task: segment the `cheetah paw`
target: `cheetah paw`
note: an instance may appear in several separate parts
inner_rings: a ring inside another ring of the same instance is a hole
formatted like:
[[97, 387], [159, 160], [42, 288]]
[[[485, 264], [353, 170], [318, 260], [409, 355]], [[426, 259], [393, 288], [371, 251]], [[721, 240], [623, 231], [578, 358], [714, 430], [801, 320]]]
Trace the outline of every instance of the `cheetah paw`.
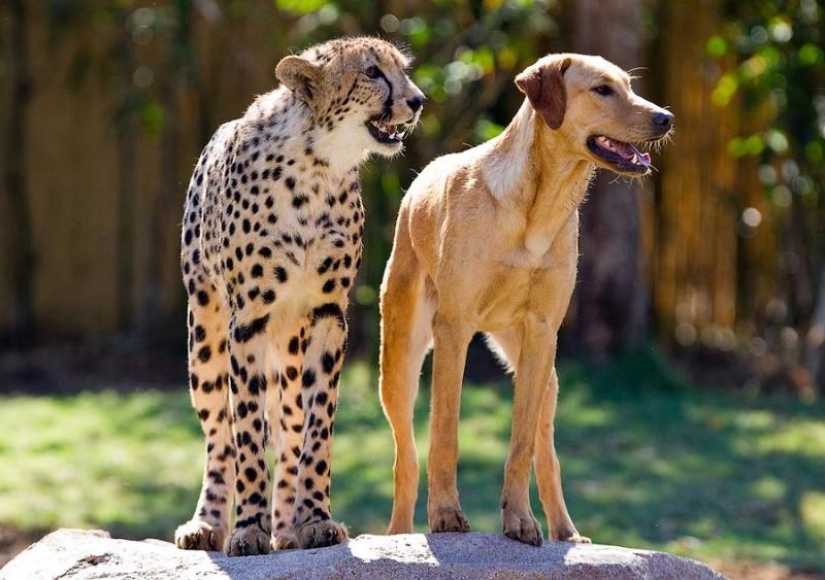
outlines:
[[225, 549], [228, 556], [245, 556], [269, 554], [271, 550], [270, 540], [270, 533], [263, 530], [257, 526], [248, 527], [234, 530], [228, 540]]
[[295, 531], [298, 547], [305, 549], [331, 546], [342, 542], [348, 538], [348, 531], [345, 525], [336, 522], [332, 520], [325, 520], [316, 522], [303, 524], [297, 527]]
[[174, 537], [176, 546], [181, 549], [192, 550], [197, 550], [218, 551], [222, 549], [226, 536], [227, 531], [224, 527], [214, 526], [204, 521], [193, 519], [181, 525], [176, 529]]
[[290, 550], [299, 548], [297, 538], [294, 534], [288, 533], [278, 533], [272, 539], [272, 550]]

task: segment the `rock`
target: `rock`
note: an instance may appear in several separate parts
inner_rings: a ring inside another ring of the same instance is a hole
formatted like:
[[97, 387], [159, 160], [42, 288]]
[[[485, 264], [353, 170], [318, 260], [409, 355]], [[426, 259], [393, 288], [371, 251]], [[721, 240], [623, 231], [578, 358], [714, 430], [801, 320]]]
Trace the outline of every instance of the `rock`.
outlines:
[[285, 551], [263, 556], [228, 558], [223, 553], [179, 550], [169, 543], [153, 540], [141, 542], [112, 539], [107, 533], [64, 529], [52, 533], [28, 548], [0, 570], [0, 580], [69, 580], [114, 578], [152, 580], [271, 580], [288, 578], [341, 580], [462, 579], [472, 580], [551, 579], [623, 580], [662, 579], [720, 580], [725, 578], [703, 564], [664, 553], [596, 544], [590, 545], [550, 542], [539, 548], [518, 543], [497, 534], [484, 533], [381, 536], [361, 535], [340, 545], [322, 549]]

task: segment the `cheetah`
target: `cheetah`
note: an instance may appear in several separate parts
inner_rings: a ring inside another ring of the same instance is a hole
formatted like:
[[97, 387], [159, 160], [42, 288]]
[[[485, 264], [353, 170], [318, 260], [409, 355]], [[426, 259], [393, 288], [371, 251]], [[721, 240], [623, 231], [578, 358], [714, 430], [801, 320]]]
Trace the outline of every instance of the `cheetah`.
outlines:
[[[241, 118], [223, 124], [204, 148], [189, 184], [182, 226], [182, 273], [188, 296], [189, 391], [206, 439], [206, 458], [202, 487], [193, 518], [175, 531], [176, 546], [186, 549], [223, 550], [230, 556], [264, 554], [277, 549], [322, 547], [346, 540], [347, 528], [330, 517], [331, 442], [339, 379], [346, 345], [348, 296], [361, 261], [364, 218], [358, 170], [371, 153], [390, 157], [402, 151], [403, 139], [419, 120], [425, 96], [406, 74], [411, 59], [391, 43], [372, 37], [334, 39], [282, 59], [274, 71], [280, 86], [256, 99]], [[276, 458], [270, 511], [270, 476], [264, 457], [265, 446], [273, 447]], [[234, 528], [228, 528], [234, 498]]]

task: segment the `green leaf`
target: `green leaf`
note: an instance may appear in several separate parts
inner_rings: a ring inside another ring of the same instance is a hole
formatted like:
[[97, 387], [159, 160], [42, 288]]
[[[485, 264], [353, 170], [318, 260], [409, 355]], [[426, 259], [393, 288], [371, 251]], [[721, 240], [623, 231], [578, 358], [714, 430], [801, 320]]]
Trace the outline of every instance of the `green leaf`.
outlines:
[[475, 135], [479, 142], [487, 141], [499, 135], [504, 130], [504, 126], [495, 123], [485, 118], [480, 118], [475, 126]]
[[141, 107], [139, 113], [140, 121], [142, 126], [147, 133], [151, 135], [159, 135], [162, 131], [165, 113], [160, 103], [151, 99], [144, 102]]
[[725, 73], [719, 80], [711, 95], [713, 103], [719, 106], [726, 106], [731, 100], [736, 93], [738, 88], [738, 82], [733, 74], [729, 73]]
[[806, 43], [798, 50], [798, 59], [800, 64], [804, 66], [811, 66], [823, 63], [823, 52], [820, 47], [811, 43]]
[[417, 17], [405, 19], [400, 23], [399, 30], [408, 37], [412, 45], [417, 48], [423, 48], [427, 46], [430, 40], [431, 32], [428, 24], [423, 18]]
[[765, 141], [770, 149], [779, 154], [786, 152], [789, 147], [789, 143], [787, 137], [784, 132], [778, 129], [769, 129], [765, 135]]
[[275, 0], [275, 4], [278, 9], [287, 12], [298, 15], [305, 15], [316, 11], [330, 4], [330, 2], [323, 0]]
[[714, 35], [706, 42], [706, 52], [713, 57], [721, 57], [728, 53], [728, 45], [725, 39], [719, 35]]

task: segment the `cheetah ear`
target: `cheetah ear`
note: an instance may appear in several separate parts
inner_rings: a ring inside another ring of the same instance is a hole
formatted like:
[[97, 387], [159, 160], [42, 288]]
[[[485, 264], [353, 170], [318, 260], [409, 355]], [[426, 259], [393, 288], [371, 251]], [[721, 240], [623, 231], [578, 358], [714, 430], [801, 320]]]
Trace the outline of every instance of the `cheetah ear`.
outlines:
[[277, 66], [275, 72], [276, 78], [287, 87], [302, 101], [309, 105], [312, 103], [317, 92], [317, 84], [320, 77], [320, 67], [302, 58], [295, 56], [287, 56], [280, 61]]
[[537, 63], [527, 68], [515, 78], [515, 85], [526, 95], [534, 109], [548, 126], [554, 130], [560, 127], [564, 119], [566, 108], [566, 92], [563, 75], [571, 63], [571, 58], [563, 58], [544, 63]]

